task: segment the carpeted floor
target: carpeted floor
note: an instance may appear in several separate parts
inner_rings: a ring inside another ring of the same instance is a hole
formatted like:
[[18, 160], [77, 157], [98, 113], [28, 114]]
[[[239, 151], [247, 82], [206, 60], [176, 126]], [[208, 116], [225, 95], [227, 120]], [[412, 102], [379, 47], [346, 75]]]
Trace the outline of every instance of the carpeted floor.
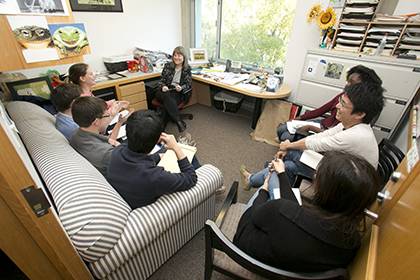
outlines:
[[[252, 130], [250, 126], [251, 122], [251, 113], [246, 111], [239, 111], [237, 114], [221, 112], [216, 109], [200, 105], [194, 105], [185, 109], [185, 112], [191, 113], [195, 116], [192, 121], [187, 120], [187, 132], [189, 132], [197, 143], [197, 155], [201, 164], [210, 163], [217, 167], [222, 171], [224, 178], [224, 183], [228, 190], [234, 180], [240, 181], [239, 168], [241, 164], [245, 164], [251, 172], [261, 169], [265, 161], [269, 159], [274, 155], [276, 148], [267, 144], [253, 141], [249, 135]], [[203, 279], [204, 275], [204, 258], [205, 254], [204, 249], [204, 231], [198, 232], [198, 234], [151, 276], [150, 280], [183, 279]], [[238, 196], [239, 202], [247, 202], [255, 190], [249, 191], [243, 191], [240, 185]], [[220, 209], [222, 203], [228, 191], [217, 197], [217, 209]], [[174, 125], [168, 123], [167, 132], [178, 135], [177, 130]], [[231, 279], [214, 271], [213, 279]]]

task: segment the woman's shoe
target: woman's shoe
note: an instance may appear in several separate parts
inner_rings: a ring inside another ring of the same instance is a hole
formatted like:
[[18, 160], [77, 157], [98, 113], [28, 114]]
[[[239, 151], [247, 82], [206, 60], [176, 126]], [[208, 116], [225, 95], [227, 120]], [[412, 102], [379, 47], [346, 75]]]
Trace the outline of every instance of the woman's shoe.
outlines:
[[251, 188], [250, 181], [249, 181], [251, 174], [246, 168], [245, 165], [241, 165], [240, 170], [241, 176], [241, 180], [242, 186], [244, 190], [249, 191]]
[[177, 124], [176, 122], [179, 132], [180, 133], [181, 133], [186, 130], [187, 127], [185, 122], [182, 120], [178, 121], [177, 120]]

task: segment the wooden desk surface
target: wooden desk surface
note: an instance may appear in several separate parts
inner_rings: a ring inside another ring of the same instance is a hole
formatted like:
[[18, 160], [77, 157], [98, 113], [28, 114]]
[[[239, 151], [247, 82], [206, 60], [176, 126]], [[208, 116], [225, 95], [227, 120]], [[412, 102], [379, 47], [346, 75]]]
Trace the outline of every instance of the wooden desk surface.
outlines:
[[149, 79], [158, 77], [162, 76], [160, 72], [146, 73], [141, 72], [137, 72], [137, 73], [132, 74], [128, 77], [126, 77], [118, 79], [110, 80], [99, 82], [91, 89], [93, 90], [97, 90], [105, 88], [113, 87], [118, 86], [124, 84], [131, 83], [135, 82]]
[[266, 91], [260, 92], [256, 92], [248, 90], [237, 85], [230, 85], [220, 82], [214, 81], [213, 79], [205, 78], [201, 75], [192, 75], [193, 79], [194, 80], [208, 84], [227, 89], [236, 92], [249, 96], [265, 99], [277, 99], [284, 98], [289, 96], [291, 92], [291, 88], [288, 85], [282, 84], [280, 88], [275, 92], [270, 92]]

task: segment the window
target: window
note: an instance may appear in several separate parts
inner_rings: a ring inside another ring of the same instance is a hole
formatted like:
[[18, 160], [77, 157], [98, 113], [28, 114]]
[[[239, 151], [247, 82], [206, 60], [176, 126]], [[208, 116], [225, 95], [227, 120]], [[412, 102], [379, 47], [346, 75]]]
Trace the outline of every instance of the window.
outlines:
[[285, 54], [294, 16], [294, 11], [297, 0], [195, 0], [195, 46], [199, 48], [203, 48], [207, 49], [209, 58], [222, 59], [228, 59], [244, 63], [273, 68], [284, 65]]

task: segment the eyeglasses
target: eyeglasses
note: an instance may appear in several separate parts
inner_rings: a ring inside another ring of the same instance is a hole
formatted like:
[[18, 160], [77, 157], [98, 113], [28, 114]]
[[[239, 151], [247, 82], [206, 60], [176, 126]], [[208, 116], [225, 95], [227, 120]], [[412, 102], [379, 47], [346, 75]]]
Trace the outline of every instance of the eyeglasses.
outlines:
[[343, 98], [343, 95], [340, 95], [339, 98], [339, 102], [341, 106], [341, 107], [349, 109], [351, 109], [351, 107], [347, 104], [345, 102]]
[[112, 115], [107, 114], [109, 115], [104, 115], [100, 117], [97, 117], [100, 119], [109, 117]]

